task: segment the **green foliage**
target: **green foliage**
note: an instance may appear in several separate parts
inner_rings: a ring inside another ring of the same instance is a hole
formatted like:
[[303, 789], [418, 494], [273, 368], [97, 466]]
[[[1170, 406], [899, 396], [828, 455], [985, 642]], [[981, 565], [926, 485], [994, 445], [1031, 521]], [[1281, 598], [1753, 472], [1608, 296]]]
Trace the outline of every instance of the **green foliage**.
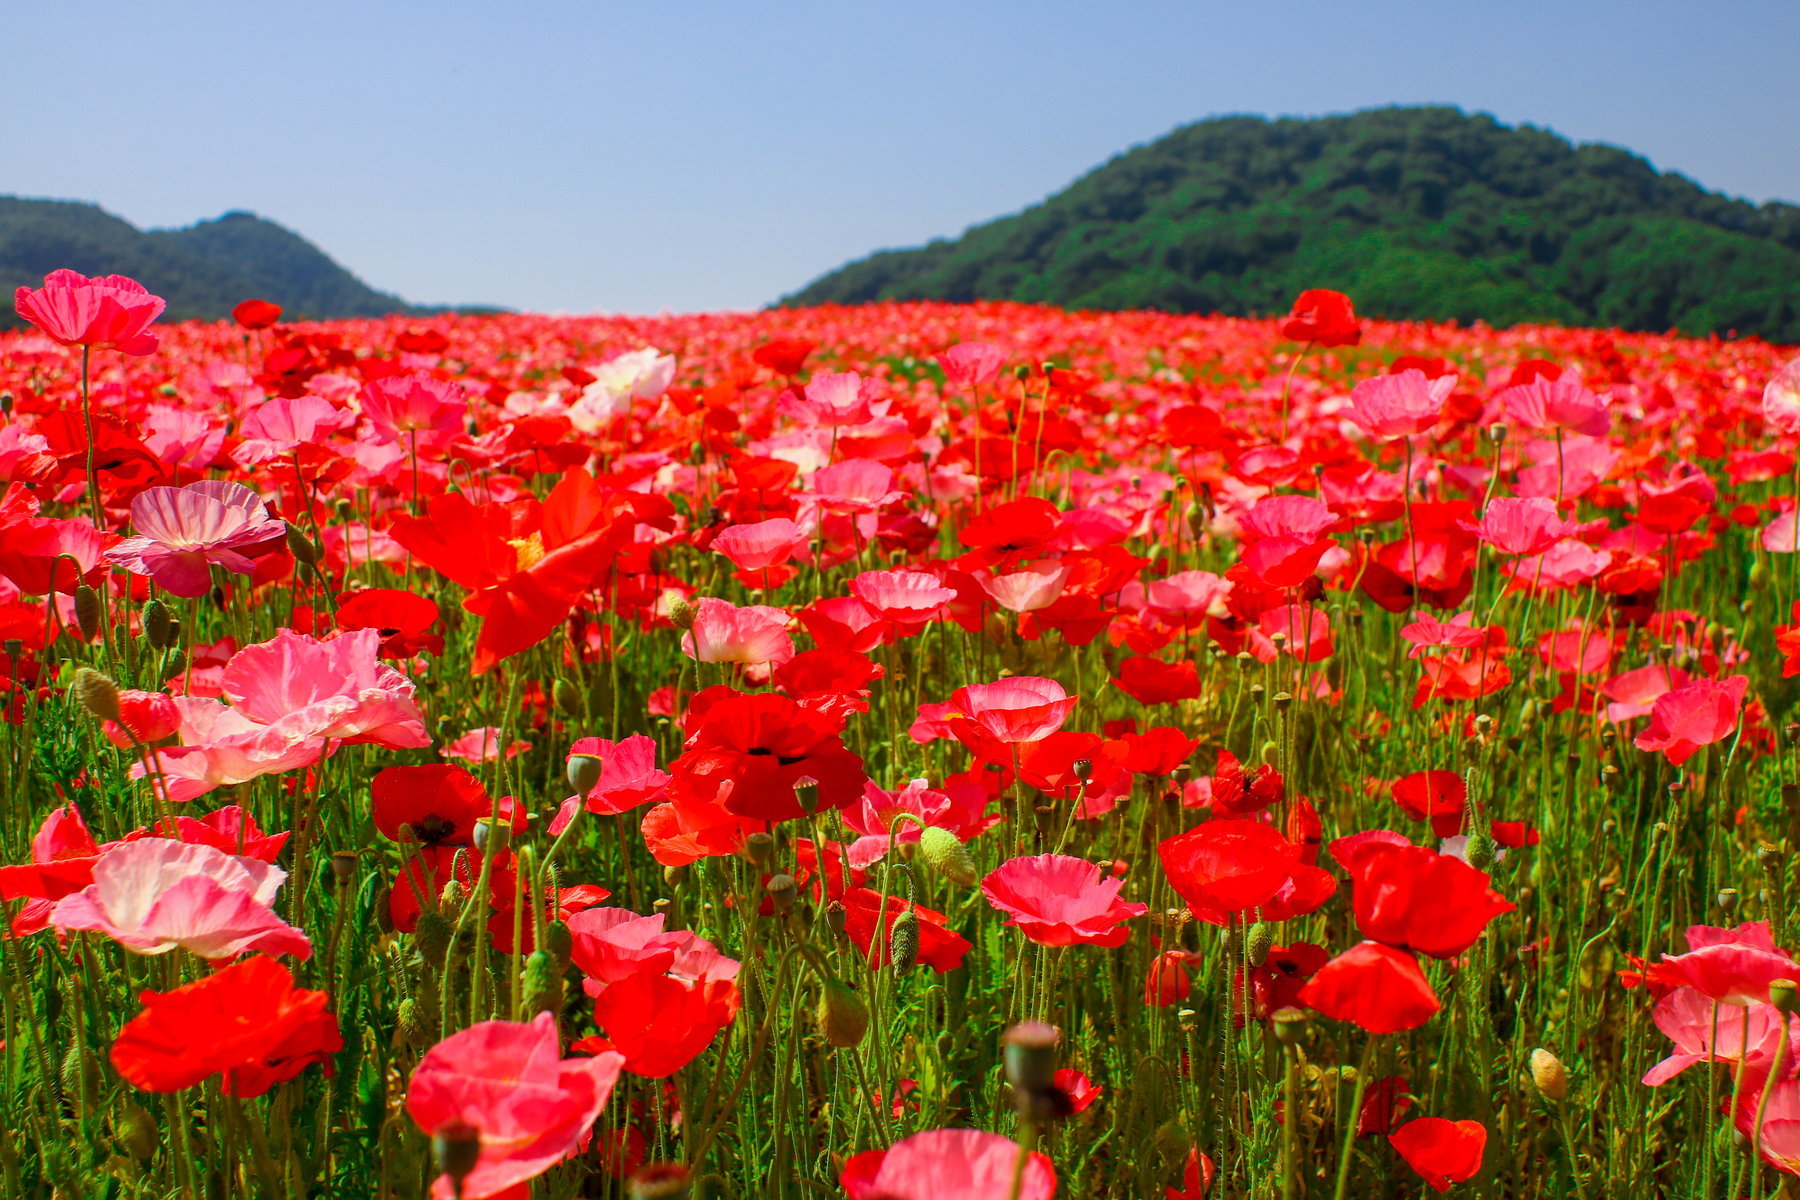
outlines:
[[1800, 207], [1730, 200], [1617, 148], [1572, 144], [1544, 129], [1503, 127], [1488, 116], [1429, 107], [1382, 109], [1319, 119], [1220, 118], [1190, 125], [1117, 157], [1037, 206], [918, 249], [882, 252], [832, 272], [782, 301], [791, 305], [900, 299], [1012, 299], [1073, 307], [1243, 314], [1281, 312], [1304, 288], [1329, 287], [1351, 294], [1360, 312], [1388, 318], [1591, 324], [1706, 334], [1735, 330], [1779, 341], [1800, 341]]
[[[223, 319], [239, 301], [256, 296], [283, 306], [285, 319], [330, 319], [432, 311], [411, 306], [394, 295], [373, 290], [305, 239], [279, 225], [249, 213], [235, 212], [182, 229], [142, 231], [96, 206], [78, 202], [0, 197], [0, 287], [8, 297], [18, 285], [38, 287], [47, 273], [66, 267], [89, 275], [122, 274], [133, 278], [168, 302], [166, 319]], [[6, 305], [0, 328], [19, 323], [10, 305]]]

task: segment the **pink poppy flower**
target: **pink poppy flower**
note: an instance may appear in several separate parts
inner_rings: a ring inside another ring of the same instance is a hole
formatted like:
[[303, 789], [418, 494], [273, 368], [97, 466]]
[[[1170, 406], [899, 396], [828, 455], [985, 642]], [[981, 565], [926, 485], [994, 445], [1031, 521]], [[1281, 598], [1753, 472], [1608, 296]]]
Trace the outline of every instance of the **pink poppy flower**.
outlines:
[[441, 447], [463, 433], [468, 406], [462, 388], [421, 371], [377, 380], [365, 386], [361, 394], [361, 405], [371, 430], [381, 442], [407, 445], [416, 439], [419, 445]]
[[720, 952], [713, 943], [689, 931], [664, 929], [666, 915], [659, 913], [646, 917], [626, 909], [615, 907], [590, 907], [568, 917], [572, 942], [571, 961], [586, 977], [583, 988], [591, 996], [599, 996], [606, 987], [641, 973], [670, 976], [693, 982], [736, 979], [742, 964]]
[[406, 1099], [408, 1113], [428, 1137], [454, 1124], [474, 1127], [481, 1143], [478, 1159], [458, 1190], [447, 1175], [437, 1178], [430, 1193], [435, 1200], [481, 1200], [524, 1184], [577, 1152], [586, 1142], [619, 1077], [625, 1059], [616, 1053], [562, 1059], [555, 1018], [546, 1012], [529, 1023], [482, 1021], [441, 1041], [425, 1053], [409, 1080]]
[[851, 1200], [995, 1200], [1016, 1195], [1017, 1200], [1052, 1200], [1056, 1191], [1056, 1175], [1048, 1156], [1034, 1151], [1027, 1159], [1016, 1194], [1012, 1188], [1020, 1148], [1014, 1140], [999, 1134], [967, 1129], [936, 1129], [914, 1134], [886, 1149], [861, 1152], [847, 1160], [839, 1180]]
[[1766, 385], [1762, 399], [1762, 411], [1765, 420], [1774, 431], [1789, 437], [1800, 436], [1800, 358], [1787, 363]]
[[1685, 762], [1701, 747], [1719, 742], [1730, 736], [1737, 727], [1742, 703], [1748, 684], [1747, 676], [1737, 675], [1722, 680], [1700, 679], [1676, 688], [1657, 699], [1652, 709], [1650, 725], [1633, 743], [1641, 750], [1664, 752], [1670, 763], [1677, 766]]
[[865, 380], [855, 372], [815, 374], [798, 397], [793, 392], [784, 393], [779, 404], [780, 413], [800, 420], [809, 425], [835, 429], [866, 424], [876, 415], [873, 406], [879, 385], [875, 379]]
[[90, 278], [72, 270], [63, 269], [50, 272], [39, 290], [21, 286], [15, 291], [15, 306], [19, 314], [59, 344], [114, 349], [137, 357], [155, 352], [160, 340], [146, 330], [165, 309], [165, 302], [132, 279], [115, 274]]
[[870, 460], [854, 459], [823, 468], [812, 473], [809, 491], [805, 494], [825, 511], [866, 515], [876, 514], [889, 505], [906, 498], [906, 493], [892, 489], [893, 471], [887, 465]]
[[1044, 560], [1027, 566], [1018, 571], [999, 575], [986, 575], [979, 580], [982, 589], [1000, 608], [1015, 613], [1033, 612], [1055, 603], [1061, 596], [1072, 569], [1056, 560]]
[[286, 523], [270, 515], [257, 493], [240, 484], [209, 479], [180, 488], [155, 486], [138, 493], [131, 502], [132, 523], [138, 535], [125, 539], [105, 553], [108, 560], [137, 574], [146, 575], [172, 594], [187, 597], [203, 596], [211, 587], [210, 566], [216, 564], [235, 574], [252, 574], [256, 564], [241, 551], [267, 545], [285, 535]]
[[786, 582], [797, 573], [788, 561], [807, 547], [810, 535], [804, 528], [789, 518], [778, 517], [759, 522], [731, 525], [720, 531], [711, 541], [711, 549], [729, 559], [737, 569], [737, 580], [747, 588], [775, 588]]
[[1601, 687], [1602, 694], [1609, 702], [1606, 709], [1607, 719], [1615, 724], [1649, 715], [1658, 700], [1672, 690], [1692, 682], [1689, 673], [1679, 668], [1654, 664], [1624, 672], [1607, 680]]
[[374, 629], [353, 630], [324, 641], [284, 628], [272, 640], [243, 648], [232, 657], [222, 675], [222, 689], [239, 714], [292, 736], [381, 745], [391, 748], [416, 748], [431, 745], [411, 680], [379, 659], [381, 632]]
[[866, 783], [861, 800], [839, 811], [846, 827], [860, 835], [848, 848], [846, 856], [852, 867], [863, 869], [885, 857], [890, 844], [918, 844], [924, 827], [914, 821], [901, 819], [902, 813], [916, 816], [929, 826], [947, 830], [966, 841], [991, 827], [1002, 818], [988, 812], [988, 793], [965, 780], [953, 780], [941, 790], [931, 788], [925, 779], [914, 779], [898, 790], [884, 790], [871, 781]]
[[44, 929], [57, 901], [93, 883], [93, 866], [101, 852], [79, 812], [72, 804], [55, 809], [42, 823], [32, 840], [30, 864], [0, 867], [0, 901], [23, 900], [27, 902], [12, 920], [11, 930], [13, 937], [23, 937]]
[[1749, 922], [1734, 929], [1706, 926], [1692, 926], [1685, 932], [1691, 951], [1681, 955], [1662, 955], [1662, 961], [1647, 972], [1654, 982], [1666, 985], [1685, 986], [1720, 1004], [1738, 1006], [1768, 1003], [1770, 984], [1780, 979], [1800, 983], [1800, 963], [1774, 945], [1768, 922]]
[[915, 571], [864, 571], [849, 581], [850, 594], [905, 634], [916, 632], [928, 622], [941, 616], [945, 605], [956, 598], [955, 590], [945, 586], [937, 576]]
[[[1315, 604], [1281, 604], [1265, 610], [1249, 632], [1248, 648], [1260, 662], [1274, 662], [1282, 653], [1306, 663], [1323, 661], [1333, 655], [1334, 647], [1329, 620], [1325, 611]], [[1286, 641], [1279, 652], [1274, 641], [1277, 634]]]
[[[587, 811], [599, 814], [621, 813], [661, 798], [670, 780], [670, 775], [656, 766], [656, 742], [648, 735], [636, 734], [617, 741], [595, 737], [580, 738], [571, 746], [568, 757], [584, 756], [599, 760], [602, 769], [599, 782], [583, 797], [575, 797], [565, 807], [572, 814], [569, 804], [584, 803]], [[561, 830], [553, 824], [550, 832], [557, 833]], [[558, 823], [565, 819], [559, 813]]]
[[937, 356], [949, 384], [965, 389], [991, 385], [996, 380], [1005, 361], [1004, 353], [992, 345], [981, 342], [962, 342]]
[[278, 397], [256, 407], [246, 415], [238, 431], [244, 440], [235, 456], [240, 463], [251, 465], [290, 455], [302, 447], [322, 445], [329, 437], [351, 423], [352, 417], [320, 396], [308, 393], [297, 397]]
[[1560, 430], [1604, 438], [1611, 428], [1606, 402], [1582, 385], [1577, 378], [1566, 372], [1556, 379], [1539, 378], [1504, 390], [1495, 398], [1510, 420], [1525, 428], [1536, 431]]
[[1336, 521], [1338, 515], [1314, 497], [1281, 494], [1257, 501], [1239, 520], [1245, 541], [1241, 553], [1243, 568], [1272, 588], [1296, 587], [1312, 575], [1332, 541], [1324, 535]]
[[312, 946], [304, 933], [277, 917], [270, 907], [287, 873], [269, 863], [229, 854], [212, 846], [151, 838], [115, 845], [102, 854], [93, 867], [93, 884], [56, 902], [49, 923], [64, 931], [86, 930], [104, 933], [135, 954], [159, 954], [181, 947], [210, 960], [226, 959], [251, 950], [308, 958]]
[[1148, 912], [1147, 905], [1119, 900], [1123, 879], [1104, 878], [1100, 866], [1082, 859], [1057, 853], [1011, 859], [987, 875], [980, 886], [990, 905], [1009, 915], [1006, 924], [1021, 929], [1030, 940], [1044, 946], [1095, 945], [1111, 947], [1122, 945], [1130, 934], [1123, 922]]
[[1489, 502], [1478, 523], [1461, 523], [1463, 528], [1475, 533], [1480, 539], [1505, 554], [1533, 556], [1543, 554], [1557, 543], [1575, 532], [1575, 527], [1558, 516], [1554, 501], [1540, 497], [1516, 498], [1503, 496]]
[[460, 760], [474, 764], [482, 764], [514, 758], [532, 749], [532, 743], [516, 739], [502, 747], [502, 729], [489, 726], [472, 730], [440, 748], [439, 753], [443, 758]]
[[1429, 431], [1437, 424], [1444, 405], [1457, 383], [1457, 377], [1448, 373], [1433, 380], [1417, 369], [1409, 369], [1396, 374], [1384, 375], [1362, 381], [1353, 388], [1348, 415], [1351, 420], [1371, 436], [1383, 440], [1412, 436]]
[[[1800, 1079], [1769, 1079], [1765, 1068], [1761, 1073], [1747, 1072], [1734, 1114], [1734, 1126], [1746, 1141], [1755, 1136], [1759, 1117], [1762, 1123], [1757, 1149], [1763, 1161], [1789, 1175], [1800, 1176]], [[1767, 1104], [1763, 1102], [1764, 1088], [1770, 1088]]]
[[[1659, 1086], [1696, 1064], [1707, 1060], [1734, 1063], [1747, 1057], [1751, 1063], [1771, 1064], [1780, 1036], [1781, 1014], [1770, 1005], [1759, 1003], [1717, 1016], [1717, 1044], [1711, 1041], [1719, 1004], [1694, 987], [1681, 986], [1658, 1001], [1653, 1013], [1654, 1024], [1673, 1042], [1672, 1053], [1652, 1067], [1641, 1079], [1648, 1086]], [[1800, 1031], [1800, 1019], [1790, 1018], [1790, 1036]], [[1744, 1015], [1748, 1015], [1748, 1036], [1745, 1032]]]
[[1059, 682], [1041, 677], [1016, 676], [985, 684], [968, 685], [954, 691], [948, 703], [952, 719], [949, 726], [954, 735], [980, 753], [991, 743], [1012, 744], [1042, 740], [1061, 729], [1080, 698], [1069, 696]]
[[[148, 773], [154, 790], [172, 802], [186, 802], [222, 786], [232, 786], [261, 777], [311, 765], [319, 760], [324, 748], [324, 740], [292, 726], [268, 726], [216, 700], [186, 696], [173, 698], [179, 713], [178, 745], [156, 750], [153, 770]], [[145, 763], [138, 762], [129, 770], [132, 778], [146, 777]]]
[[714, 597], [703, 597], [695, 606], [695, 618], [691, 629], [683, 635], [682, 650], [697, 662], [738, 663], [765, 678], [768, 667], [782, 665], [794, 656], [794, 644], [787, 630], [792, 618], [785, 609], [767, 606], [738, 606]]

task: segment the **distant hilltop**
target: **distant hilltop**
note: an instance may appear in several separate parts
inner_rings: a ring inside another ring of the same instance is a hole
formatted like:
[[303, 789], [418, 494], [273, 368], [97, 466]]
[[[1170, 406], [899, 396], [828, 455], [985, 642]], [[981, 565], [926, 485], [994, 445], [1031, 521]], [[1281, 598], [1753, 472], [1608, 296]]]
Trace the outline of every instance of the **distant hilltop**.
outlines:
[[1556, 134], [1446, 107], [1393, 107], [1307, 120], [1233, 116], [1194, 123], [1116, 157], [1037, 205], [920, 248], [884, 251], [838, 269], [783, 299], [789, 305], [912, 299], [1010, 299], [1069, 307], [1250, 315], [1282, 312], [1304, 288], [1331, 288], [1350, 294], [1359, 312], [1386, 318], [1614, 326], [1636, 330], [1755, 334], [1776, 342], [1800, 342], [1800, 207], [1783, 203], [1757, 205], [1719, 195], [1620, 148], [1573, 144]]
[[441, 312], [447, 309], [422, 307], [371, 288], [306, 239], [276, 223], [247, 212], [233, 212], [180, 229], [144, 231], [90, 203], [0, 196], [0, 297], [0, 327], [18, 323], [9, 300], [18, 285], [40, 286], [46, 273], [65, 266], [89, 275], [120, 274], [133, 278], [167, 301], [166, 320], [226, 318], [236, 303], [254, 296], [283, 306], [285, 319], [324, 319]]

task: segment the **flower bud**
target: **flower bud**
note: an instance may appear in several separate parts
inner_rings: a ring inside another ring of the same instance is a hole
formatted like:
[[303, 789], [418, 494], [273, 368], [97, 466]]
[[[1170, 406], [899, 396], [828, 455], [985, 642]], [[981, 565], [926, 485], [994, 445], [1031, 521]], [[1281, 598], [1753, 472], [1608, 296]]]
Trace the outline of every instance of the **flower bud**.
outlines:
[[1535, 1048], [1529, 1056], [1529, 1068], [1534, 1084], [1539, 1092], [1549, 1100], [1560, 1101], [1566, 1098], [1568, 1091], [1568, 1082], [1564, 1066], [1554, 1054], [1542, 1048]]
[[1270, 926], [1262, 921], [1257, 921], [1249, 928], [1245, 942], [1245, 959], [1250, 967], [1260, 967], [1265, 963], [1272, 947], [1272, 931]]
[[603, 773], [603, 763], [599, 758], [583, 755], [576, 755], [569, 758], [565, 770], [566, 779], [579, 797], [586, 797], [600, 783]]
[[697, 608], [687, 598], [678, 596], [672, 599], [668, 605], [668, 614], [671, 622], [677, 629], [685, 631], [692, 629], [697, 615]]
[[904, 975], [916, 964], [920, 947], [919, 921], [915, 912], [910, 907], [896, 916], [890, 928], [889, 951], [892, 969], [897, 976]]
[[319, 549], [296, 525], [289, 523], [286, 528], [285, 539], [289, 552], [297, 562], [309, 566], [316, 565], [320, 557]]
[[420, 914], [413, 934], [416, 948], [426, 964], [436, 969], [443, 967], [454, 930], [451, 922], [440, 913], [428, 911]]
[[856, 1046], [864, 1039], [869, 1023], [869, 1014], [866, 1004], [850, 984], [834, 978], [826, 978], [817, 1010], [817, 1020], [827, 1040], [832, 1046], [841, 1048]]
[[423, 1049], [434, 1041], [436, 1032], [435, 1023], [426, 1004], [415, 997], [408, 996], [401, 1001], [397, 1010], [397, 1028], [403, 1042], [412, 1048]]
[[570, 927], [563, 921], [553, 921], [545, 924], [540, 942], [542, 949], [549, 954], [559, 970], [566, 968], [572, 959], [573, 942]]
[[90, 641], [99, 633], [103, 622], [103, 607], [100, 595], [95, 589], [83, 583], [78, 585], [74, 593], [73, 604], [76, 623], [84, 638]]
[[975, 885], [979, 876], [973, 858], [964, 842], [954, 832], [935, 826], [927, 826], [921, 833], [919, 843], [920, 855], [930, 867], [947, 880], [966, 887]]
[[554, 682], [552, 690], [553, 703], [558, 711], [567, 717], [575, 717], [580, 715], [583, 709], [583, 699], [580, 689], [570, 681], [559, 676]]
[[126, 1151], [141, 1162], [146, 1162], [154, 1156], [159, 1142], [159, 1128], [157, 1122], [147, 1110], [140, 1105], [134, 1103], [126, 1106], [114, 1126], [115, 1137]]
[[527, 1014], [550, 1013], [560, 1015], [564, 1000], [564, 980], [552, 956], [540, 948], [528, 956], [524, 967], [521, 994]]
[[122, 719], [118, 690], [116, 684], [107, 676], [100, 672], [83, 666], [76, 673], [70, 687], [72, 695], [88, 712], [98, 719], [118, 722]]
[[1490, 832], [1477, 823], [1468, 834], [1465, 845], [1465, 857], [1469, 864], [1478, 870], [1487, 871], [1495, 860], [1495, 846]]

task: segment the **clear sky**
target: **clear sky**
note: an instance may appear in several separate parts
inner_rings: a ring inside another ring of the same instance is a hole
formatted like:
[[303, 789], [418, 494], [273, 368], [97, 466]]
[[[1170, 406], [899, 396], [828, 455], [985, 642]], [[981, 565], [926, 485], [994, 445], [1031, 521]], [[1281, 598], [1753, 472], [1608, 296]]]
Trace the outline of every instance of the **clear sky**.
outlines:
[[1710, 188], [1755, 200], [1800, 200], [1800, 0], [1506, 0], [1258, 0], [1241, 3], [1071, 0], [874, 2], [473, 0], [340, 2], [0, 1], [0, 71], [8, 97], [0, 131], [0, 193], [89, 200], [143, 227], [177, 226], [247, 208], [305, 235], [372, 285], [420, 303], [494, 303], [527, 310], [653, 312], [758, 307], [854, 257], [947, 235], [1038, 201], [1115, 154], [1193, 120], [1228, 113], [1312, 116], [1392, 103], [1447, 103], [1633, 150]]

